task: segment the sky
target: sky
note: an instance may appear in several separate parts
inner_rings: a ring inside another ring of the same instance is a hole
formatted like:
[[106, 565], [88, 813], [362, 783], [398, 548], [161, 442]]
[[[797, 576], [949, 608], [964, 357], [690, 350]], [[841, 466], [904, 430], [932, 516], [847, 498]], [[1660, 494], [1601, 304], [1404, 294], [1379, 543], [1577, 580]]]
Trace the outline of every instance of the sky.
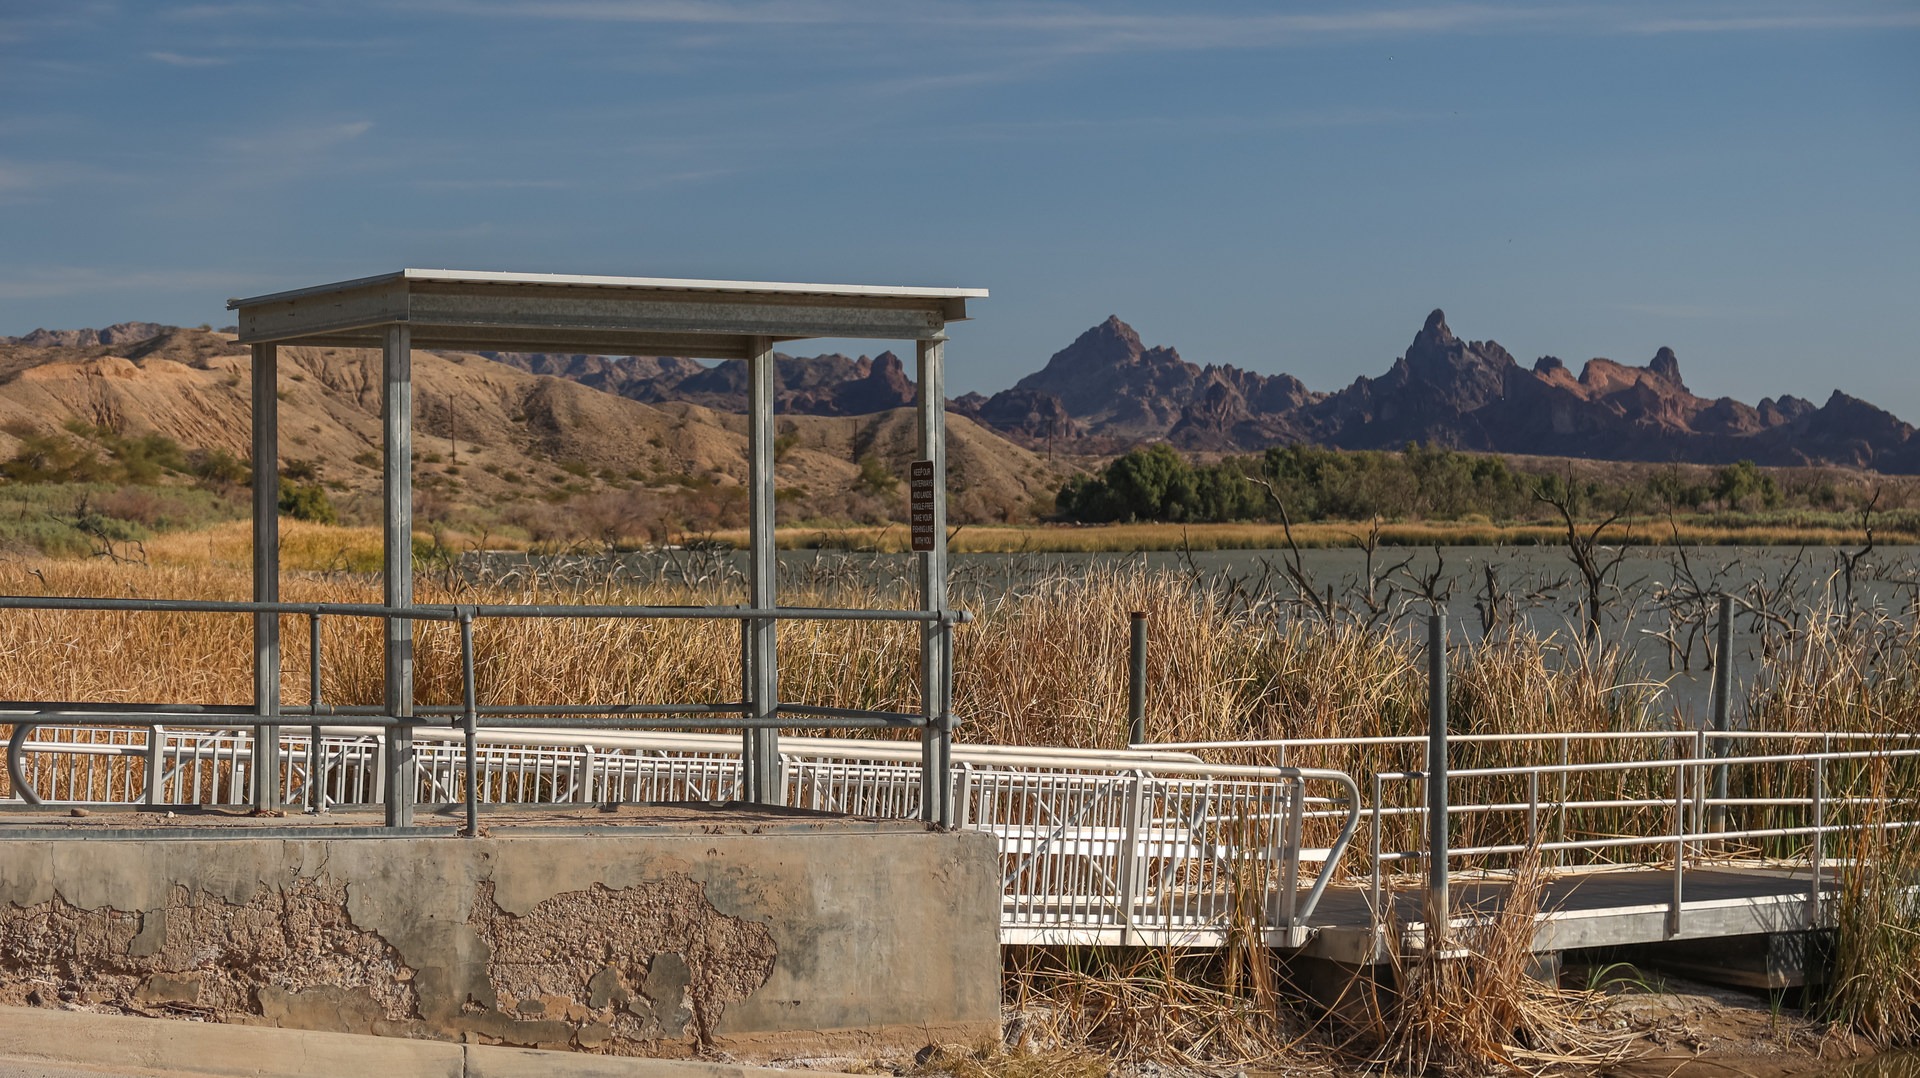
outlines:
[[200, 3], [0, 0], [0, 335], [132, 321], [227, 325], [226, 298], [416, 267], [989, 288], [948, 347], [950, 392], [1001, 390], [1111, 313], [1193, 361], [1293, 374], [1322, 391], [1386, 370], [1437, 306], [1460, 337], [1497, 340], [1520, 359], [1607, 357], [1639, 365], [1671, 345], [1694, 392], [1748, 400], [1789, 393], [1823, 402], [1836, 387], [1920, 422], [1920, 0], [1180, 3], [915, 0], [355, 0]]

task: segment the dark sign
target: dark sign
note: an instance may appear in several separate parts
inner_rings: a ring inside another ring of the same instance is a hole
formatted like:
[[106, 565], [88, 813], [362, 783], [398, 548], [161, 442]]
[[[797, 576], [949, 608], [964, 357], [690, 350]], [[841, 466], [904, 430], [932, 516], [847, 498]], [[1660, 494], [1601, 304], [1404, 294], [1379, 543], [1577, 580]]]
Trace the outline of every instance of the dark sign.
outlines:
[[910, 463], [910, 509], [911, 549], [916, 552], [934, 551], [936, 540], [935, 511], [935, 471], [933, 462], [923, 460]]

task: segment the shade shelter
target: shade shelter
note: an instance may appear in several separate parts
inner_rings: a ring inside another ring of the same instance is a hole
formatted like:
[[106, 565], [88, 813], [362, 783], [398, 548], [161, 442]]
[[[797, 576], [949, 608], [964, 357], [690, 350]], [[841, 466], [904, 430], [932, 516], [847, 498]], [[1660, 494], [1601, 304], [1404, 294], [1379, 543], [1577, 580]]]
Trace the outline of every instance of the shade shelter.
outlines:
[[[745, 361], [749, 368], [749, 609], [715, 608], [714, 615], [742, 620], [742, 702], [733, 715], [683, 711], [688, 724], [741, 729], [745, 798], [760, 803], [778, 802], [777, 731], [783, 726], [843, 724], [863, 716], [779, 701], [776, 627], [784, 615], [775, 592], [774, 347], [782, 342], [826, 337], [914, 341], [917, 350], [918, 453], [932, 473], [930, 548], [917, 553], [922, 693], [921, 733], [923, 813], [932, 821], [951, 822], [951, 785], [946, 780], [951, 730], [952, 611], [947, 610], [943, 359], [947, 323], [966, 319], [967, 299], [987, 297], [984, 289], [863, 286], [407, 269], [392, 273], [229, 301], [237, 315], [240, 341], [252, 348], [252, 466], [256, 478], [278, 475], [277, 351], [280, 346], [378, 347], [383, 353], [384, 606], [394, 613], [412, 608], [412, 349], [541, 351], [683, 356]], [[411, 620], [390, 612], [385, 619], [385, 774], [387, 822], [397, 827], [411, 823], [413, 655]], [[277, 484], [257, 478], [254, 484], [254, 602], [278, 604]], [[279, 615], [255, 614], [255, 706], [263, 720], [281, 715]], [[268, 808], [278, 797], [278, 730], [263, 724], [255, 741], [258, 804]]]

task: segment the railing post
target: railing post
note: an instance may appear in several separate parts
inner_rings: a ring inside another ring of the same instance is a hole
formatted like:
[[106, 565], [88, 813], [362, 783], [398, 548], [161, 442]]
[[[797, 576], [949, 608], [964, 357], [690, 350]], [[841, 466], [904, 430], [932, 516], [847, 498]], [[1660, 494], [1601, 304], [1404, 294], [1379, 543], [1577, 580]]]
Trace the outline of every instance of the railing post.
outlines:
[[1296, 774], [1283, 788], [1287, 790], [1292, 801], [1284, 819], [1284, 830], [1281, 846], [1283, 873], [1281, 881], [1288, 946], [1293, 946], [1296, 932], [1301, 927], [1298, 912], [1298, 884], [1303, 834], [1305, 797], [1304, 778]]
[[[1718, 735], [1730, 731], [1731, 714], [1732, 656], [1732, 595], [1721, 594], [1718, 606], [1718, 622], [1712, 686], [1712, 728]], [[1717, 832], [1725, 831], [1727, 822], [1728, 766], [1722, 762], [1713, 767], [1711, 803], [1708, 814], [1710, 830]], [[1713, 741], [1712, 752], [1717, 759], [1723, 759], [1730, 753], [1731, 739], [1717, 736]]]
[[1690, 768], [1677, 760], [1674, 764], [1673, 821], [1674, 846], [1671, 896], [1667, 924], [1667, 934], [1670, 938], [1679, 935], [1683, 902], [1684, 869], [1687, 832], [1686, 817], [1687, 787], [1686, 776]]
[[1119, 897], [1118, 926], [1122, 931], [1122, 945], [1137, 944], [1140, 940], [1129, 937], [1137, 933], [1136, 911], [1142, 900], [1142, 873], [1139, 864], [1146, 796], [1144, 772], [1129, 772], [1129, 783], [1123, 805], [1123, 825], [1119, 851]]
[[323, 690], [322, 673], [322, 645], [321, 614], [309, 614], [309, 699], [310, 719], [307, 764], [308, 810], [317, 814], [326, 812], [326, 769], [322, 727], [319, 721]]
[[1813, 832], [1810, 853], [1811, 881], [1808, 907], [1809, 915], [1808, 929], [1819, 929], [1821, 919], [1821, 898], [1824, 846], [1824, 757], [1817, 757], [1813, 762], [1812, 787]]
[[164, 751], [167, 735], [164, 727], [156, 725], [148, 727], [149, 738], [145, 758], [147, 777], [147, 786], [144, 799], [147, 805], [157, 805], [161, 803], [165, 778], [165, 766]]
[[1144, 611], [1132, 611], [1130, 615], [1129, 690], [1129, 745], [1145, 744], [1146, 669], [1148, 640], [1147, 615]]
[[465, 837], [478, 838], [477, 809], [477, 693], [473, 636], [473, 608], [463, 606], [459, 612], [463, 694], [462, 723], [464, 737], [465, 775], [464, 805], [465, 813]]
[[1375, 945], [1383, 917], [1383, 875], [1381, 861], [1383, 850], [1383, 840], [1382, 829], [1384, 820], [1382, 802], [1384, 794], [1384, 783], [1377, 769], [1372, 777], [1372, 821], [1370, 843], [1371, 874], [1369, 884], [1369, 907], [1372, 919], [1371, 927], [1375, 936]]
[[1448, 743], [1448, 693], [1446, 643], [1446, 614], [1437, 612], [1430, 615], [1428, 628], [1429, 692], [1428, 799], [1428, 860], [1427, 947], [1431, 953], [1442, 949], [1450, 918], [1449, 872]]

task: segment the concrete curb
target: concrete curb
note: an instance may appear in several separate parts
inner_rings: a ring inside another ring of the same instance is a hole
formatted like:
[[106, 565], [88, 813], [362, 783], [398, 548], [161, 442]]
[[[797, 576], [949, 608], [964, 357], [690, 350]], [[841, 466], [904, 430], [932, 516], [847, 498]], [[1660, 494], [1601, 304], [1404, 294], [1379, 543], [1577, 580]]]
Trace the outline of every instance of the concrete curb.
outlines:
[[607, 1056], [290, 1029], [148, 1018], [77, 1011], [0, 1007], [0, 1058], [29, 1062], [179, 1072], [213, 1078], [337, 1078], [352, 1074], [405, 1075], [411, 1078], [789, 1078], [839, 1078], [830, 1072], [781, 1070], [712, 1062]]

